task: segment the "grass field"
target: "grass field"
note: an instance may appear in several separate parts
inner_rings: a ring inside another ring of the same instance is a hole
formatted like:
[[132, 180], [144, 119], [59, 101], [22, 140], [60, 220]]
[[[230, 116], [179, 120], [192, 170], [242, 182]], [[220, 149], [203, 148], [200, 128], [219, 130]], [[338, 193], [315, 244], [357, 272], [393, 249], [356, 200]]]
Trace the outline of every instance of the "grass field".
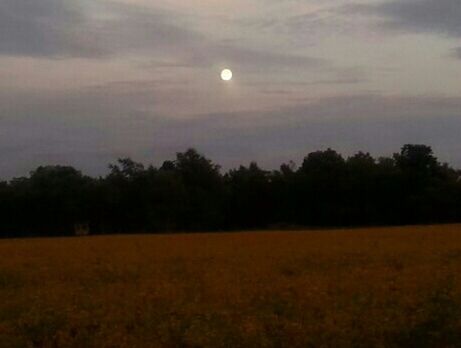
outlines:
[[219, 234], [112, 236], [58, 239], [0, 240], [0, 347], [367, 347], [461, 347], [461, 225], [441, 226], [293, 232], [267, 232]]

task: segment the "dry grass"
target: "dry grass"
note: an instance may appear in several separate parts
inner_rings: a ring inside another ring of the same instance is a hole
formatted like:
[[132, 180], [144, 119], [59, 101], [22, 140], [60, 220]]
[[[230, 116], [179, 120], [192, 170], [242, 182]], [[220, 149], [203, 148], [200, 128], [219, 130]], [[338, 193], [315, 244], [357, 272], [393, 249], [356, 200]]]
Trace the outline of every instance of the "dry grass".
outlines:
[[60, 239], [0, 240], [0, 347], [324, 347], [461, 347], [461, 225], [441, 226], [297, 232], [278, 232], [144, 236], [116, 236]]

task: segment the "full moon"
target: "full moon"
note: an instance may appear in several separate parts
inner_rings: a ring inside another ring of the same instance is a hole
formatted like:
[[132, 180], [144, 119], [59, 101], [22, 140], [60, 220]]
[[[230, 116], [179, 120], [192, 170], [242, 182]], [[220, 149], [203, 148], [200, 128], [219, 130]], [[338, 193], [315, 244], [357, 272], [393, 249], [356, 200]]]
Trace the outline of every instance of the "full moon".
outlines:
[[224, 69], [223, 71], [222, 69], [221, 75], [221, 79], [224, 81], [228, 81], [232, 80], [233, 74], [231, 70], [229, 69]]

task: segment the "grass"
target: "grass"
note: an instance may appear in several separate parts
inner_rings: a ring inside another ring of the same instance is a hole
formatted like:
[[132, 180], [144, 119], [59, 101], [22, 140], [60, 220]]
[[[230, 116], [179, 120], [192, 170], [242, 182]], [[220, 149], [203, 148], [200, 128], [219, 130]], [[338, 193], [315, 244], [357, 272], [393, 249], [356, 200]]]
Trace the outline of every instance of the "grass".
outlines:
[[318, 231], [175, 235], [109, 236], [81, 238], [0, 240], [0, 347], [334, 347], [461, 347], [461, 225]]

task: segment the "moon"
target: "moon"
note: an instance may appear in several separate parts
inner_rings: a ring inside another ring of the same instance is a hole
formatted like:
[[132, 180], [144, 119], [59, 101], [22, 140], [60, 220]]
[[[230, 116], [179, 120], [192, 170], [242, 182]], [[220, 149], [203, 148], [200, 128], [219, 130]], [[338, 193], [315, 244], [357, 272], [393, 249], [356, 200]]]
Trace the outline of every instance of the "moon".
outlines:
[[233, 74], [231, 70], [226, 68], [227, 69], [222, 70], [221, 73], [221, 79], [224, 81], [228, 81], [232, 80]]

